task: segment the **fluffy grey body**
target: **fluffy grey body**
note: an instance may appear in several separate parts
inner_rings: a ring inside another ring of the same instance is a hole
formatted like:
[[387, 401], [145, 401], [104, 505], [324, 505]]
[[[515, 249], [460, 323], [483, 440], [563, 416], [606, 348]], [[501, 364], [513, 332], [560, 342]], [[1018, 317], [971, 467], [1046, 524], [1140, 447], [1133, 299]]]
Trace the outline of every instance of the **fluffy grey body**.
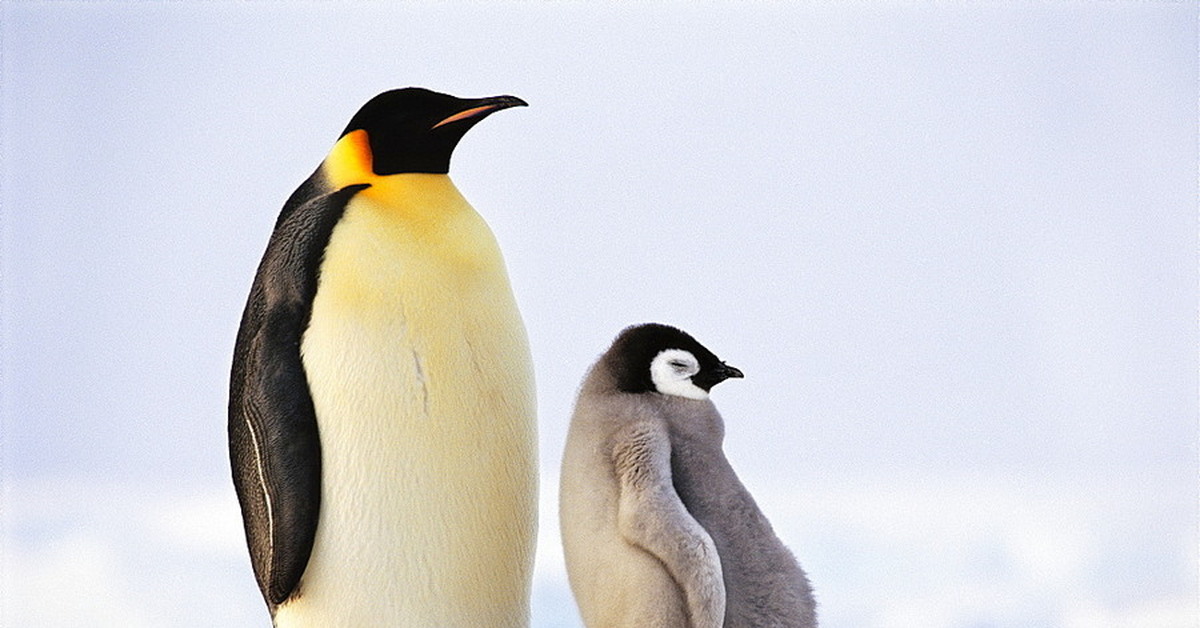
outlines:
[[[621, 386], [621, 370], [629, 366], [618, 353], [620, 339], [590, 371], [583, 382], [569, 432], [561, 476], [560, 515], [564, 549], [571, 585], [585, 623], [591, 627], [630, 626], [760, 628], [815, 628], [815, 605], [808, 579], [789, 550], [783, 545], [723, 454], [724, 420], [710, 400]], [[698, 382], [706, 367], [702, 357]]]
[[687, 510], [671, 486], [670, 429], [661, 412], [661, 400], [616, 392], [603, 368], [595, 368], [585, 382], [570, 426], [561, 477], [560, 522], [570, 583], [585, 624], [590, 627], [715, 628], [723, 624], [725, 600], [720, 560], [712, 538]]

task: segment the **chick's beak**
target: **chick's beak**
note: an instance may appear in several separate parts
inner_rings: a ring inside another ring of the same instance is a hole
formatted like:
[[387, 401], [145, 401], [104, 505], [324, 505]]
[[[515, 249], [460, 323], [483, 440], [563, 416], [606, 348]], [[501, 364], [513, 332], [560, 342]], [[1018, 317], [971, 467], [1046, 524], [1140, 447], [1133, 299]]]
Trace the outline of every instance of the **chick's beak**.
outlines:
[[738, 369], [722, 362], [719, 372], [723, 379], [734, 378], [744, 378], [744, 374]]

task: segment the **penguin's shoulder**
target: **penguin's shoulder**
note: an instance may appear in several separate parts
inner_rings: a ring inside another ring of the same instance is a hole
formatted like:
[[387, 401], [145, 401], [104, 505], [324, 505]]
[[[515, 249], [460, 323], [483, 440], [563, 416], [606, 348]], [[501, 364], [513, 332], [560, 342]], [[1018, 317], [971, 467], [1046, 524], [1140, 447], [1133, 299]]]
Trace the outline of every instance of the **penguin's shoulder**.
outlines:
[[587, 423], [600, 450], [604, 452], [615, 473], [619, 476], [634, 471], [665, 453], [669, 455], [671, 447], [669, 423], [659, 407], [643, 394], [609, 392], [585, 396], [586, 402], [581, 398], [580, 420]]
[[614, 429], [635, 421], [663, 420], [658, 407], [649, 394], [628, 393], [618, 389], [614, 375], [602, 360], [592, 366], [580, 387], [576, 405], [577, 421], [594, 423], [604, 425]]

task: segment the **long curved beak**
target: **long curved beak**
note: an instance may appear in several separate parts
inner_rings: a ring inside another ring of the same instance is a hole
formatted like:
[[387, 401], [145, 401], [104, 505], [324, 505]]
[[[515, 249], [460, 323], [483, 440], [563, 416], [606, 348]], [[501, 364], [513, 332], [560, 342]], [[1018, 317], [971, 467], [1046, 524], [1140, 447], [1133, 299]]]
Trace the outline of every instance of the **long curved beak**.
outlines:
[[449, 116], [433, 125], [430, 130], [435, 129], [447, 124], [469, 119], [477, 121], [496, 111], [508, 108], [522, 106], [528, 106], [527, 102], [517, 97], [508, 95], [464, 100], [465, 108]]

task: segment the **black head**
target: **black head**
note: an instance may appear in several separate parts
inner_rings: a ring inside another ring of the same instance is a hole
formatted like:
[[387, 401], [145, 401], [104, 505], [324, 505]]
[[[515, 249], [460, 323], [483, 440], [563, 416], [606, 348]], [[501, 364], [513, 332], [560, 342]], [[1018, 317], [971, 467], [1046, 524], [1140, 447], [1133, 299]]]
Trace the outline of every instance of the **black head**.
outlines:
[[652, 323], [628, 327], [620, 333], [602, 359], [615, 378], [619, 390], [629, 393], [644, 393], [655, 392], [699, 399], [705, 398], [713, 386], [729, 378], [740, 378], [744, 376], [738, 369], [728, 366], [686, 332], [667, 325]]
[[372, 153], [374, 173], [381, 176], [402, 173], [424, 173], [447, 174], [452, 152], [463, 135], [475, 124], [493, 112], [510, 107], [528, 105], [522, 100], [512, 96], [464, 99], [420, 88], [409, 87], [385, 92], [371, 99], [354, 115], [341, 136], [357, 130], [366, 131]]

